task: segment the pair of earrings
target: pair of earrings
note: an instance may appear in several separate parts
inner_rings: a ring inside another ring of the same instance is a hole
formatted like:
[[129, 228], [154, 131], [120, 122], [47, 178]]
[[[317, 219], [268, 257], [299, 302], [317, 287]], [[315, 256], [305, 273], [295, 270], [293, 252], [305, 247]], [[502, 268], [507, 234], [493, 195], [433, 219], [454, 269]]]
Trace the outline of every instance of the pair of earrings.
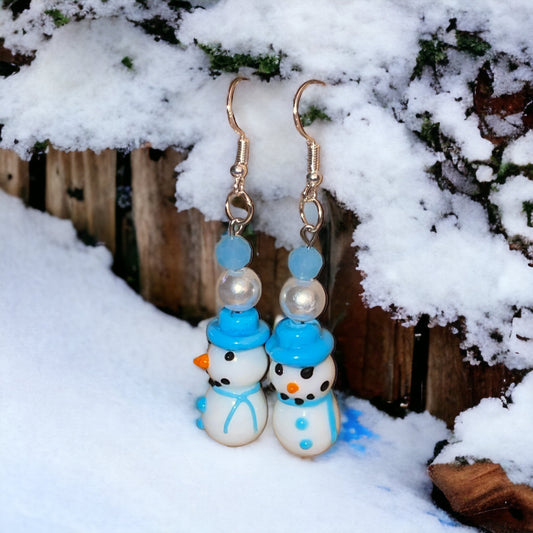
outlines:
[[[323, 208], [316, 194], [323, 178], [320, 173], [320, 146], [303, 130], [298, 111], [301, 94], [311, 84], [326, 84], [317, 80], [308, 80], [296, 92], [293, 104], [293, 117], [298, 132], [306, 139], [308, 150], [308, 169], [305, 188], [298, 203], [303, 226], [300, 233], [305, 245], [292, 251], [288, 258], [291, 276], [280, 291], [280, 304], [285, 317], [276, 326], [271, 334], [268, 325], [260, 317], [255, 307], [261, 295], [261, 283], [256, 273], [248, 267], [252, 256], [251, 245], [241, 234], [254, 215], [254, 203], [244, 188], [249, 154], [249, 140], [236, 122], [232, 109], [233, 96], [236, 85], [247, 78], [238, 77], [230, 84], [227, 100], [227, 112], [230, 125], [239, 136], [236, 160], [230, 171], [235, 183], [226, 200], [225, 208], [229, 221], [229, 229], [216, 246], [216, 259], [224, 269], [217, 282], [217, 295], [223, 307], [207, 327], [208, 351], [195, 359], [194, 363], [209, 373], [209, 387], [205, 395], [196, 401], [201, 414], [197, 422], [198, 427], [205, 430], [211, 438], [227, 446], [239, 446], [253, 442], [262, 432], [268, 419], [268, 405], [260, 384], [270, 365], [269, 378], [277, 392], [272, 415], [273, 429], [279, 441], [288, 451], [303, 457], [315, 456], [329, 449], [337, 439], [340, 425], [340, 411], [332, 389], [337, 370], [331, 355], [334, 344], [333, 336], [315, 320], [326, 307], [326, 293], [316, 278], [323, 265], [323, 257], [314, 245], [323, 221]], [[231, 209], [236, 202], [244, 206], [245, 216], [235, 216]], [[314, 219], [310, 221], [309, 206], [314, 210]]]

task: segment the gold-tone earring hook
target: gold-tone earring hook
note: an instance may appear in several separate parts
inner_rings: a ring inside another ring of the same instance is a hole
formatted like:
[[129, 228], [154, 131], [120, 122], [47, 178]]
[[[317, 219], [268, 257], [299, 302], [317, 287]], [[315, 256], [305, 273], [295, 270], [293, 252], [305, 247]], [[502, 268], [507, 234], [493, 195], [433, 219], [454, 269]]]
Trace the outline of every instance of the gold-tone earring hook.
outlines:
[[238, 125], [235, 118], [233, 111], [233, 98], [236, 86], [242, 81], [249, 81], [249, 78], [240, 76], [231, 81], [228, 91], [226, 107], [227, 111], [228, 120], [232, 129], [242, 137], [246, 137], [244, 132]]
[[[249, 140], [242, 129], [238, 125], [233, 112], [233, 98], [235, 89], [239, 82], [250, 79], [240, 76], [231, 81], [228, 91], [226, 107], [229, 124], [235, 132], [239, 135], [236, 158], [234, 163], [230, 169], [230, 172], [234, 179], [233, 189], [228, 195], [225, 206], [225, 210], [229, 220], [229, 230], [231, 235], [240, 235], [246, 226], [252, 219], [254, 211], [254, 207], [252, 199], [244, 189], [245, 181], [248, 171], [249, 147]], [[242, 217], [236, 216], [232, 213], [232, 206], [240, 204], [246, 211], [246, 216]]]
[[301, 123], [299, 112], [299, 105], [301, 97], [303, 92], [309, 85], [314, 84], [318, 84], [324, 86], [327, 84], [321, 80], [311, 79], [302, 84], [297, 91], [294, 97], [293, 104], [293, 117], [297, 131], [310, 143], [315, 143], [315, 141], [304, 129]]
[[[306, 187], [302, 193], [299, 205], [301, 219], [304, 224], [300, 233], [303, 240], [308, 247], [312, 246], [316, 240], [324, 219], [324, 213], [322, 205], [317, 196], [317, 192], [322, 180], [322, 176], [320, 173], [320, 145], [304, 129], [301, 123], [299, 112], [299, 104], [303, 92], [310, 84], [317, 84], [325, 86], [327, 84], [320, 80], [313, 79], [307, 81], [301, 85], [294, 96], [293, 105], [293, 118], [297, 130], [306, 140], [308, 152], [307, 161]], [[317, 220], [313, 222], [309, 221], [305, 208], [307, 204], [313, 204]]]
[[236, 86], [242, 81], [247, 80], [249, 78], [241, 77], [236, 77], [230, 84], [228, 91], [226, 107], [229, 124], [236, 133], [238, 133], [239, 137], [235, 162], [230, 171], [233, 177], [240, 182], [235, 182], [235, 187], [240, 189], [244, 187], [244, 182], [248, 169], [247, 169], [249, 153], [249, 140], [242, 129], [238, 125], [233, 112], [233, 97]]

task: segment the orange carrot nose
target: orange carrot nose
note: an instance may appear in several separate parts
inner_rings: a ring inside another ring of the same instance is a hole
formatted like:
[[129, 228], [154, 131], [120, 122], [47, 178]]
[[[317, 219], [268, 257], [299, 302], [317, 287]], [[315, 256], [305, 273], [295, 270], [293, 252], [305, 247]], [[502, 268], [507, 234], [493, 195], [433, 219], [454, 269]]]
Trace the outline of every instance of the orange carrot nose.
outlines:
[[206, 352], [193, 360], [194, 364], [201, 368], [205, 370], [209, 367], [209, 356]]
[[295, 383], [293, 382], [291, 382], [287, 384], [287, 391], [292, 394], [298, 391], [299, 390], [299, 386]]

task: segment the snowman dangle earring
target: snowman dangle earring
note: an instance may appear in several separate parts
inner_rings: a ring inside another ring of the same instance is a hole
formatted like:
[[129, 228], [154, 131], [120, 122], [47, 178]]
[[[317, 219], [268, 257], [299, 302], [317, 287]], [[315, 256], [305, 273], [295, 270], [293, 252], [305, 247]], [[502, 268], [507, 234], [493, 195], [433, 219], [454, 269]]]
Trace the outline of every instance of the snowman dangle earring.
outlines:
[[[229, 221], [228, 233], [221, 238], [216, 247], [216, 256], [219, 263], [224, 269], [217, 282], [217, 295], [222, 307], [215, 318], [207, 325], [208, 351], [194, 359], [194, 363], [209, 374], [209, 387], [205, 395], [197, 400], [197, 407], [201, 414], [197, 421], [198, 428], [205, 430], [210, 437], [222, 444], [229, 446], [238, 446], [250, 443], [262, 433], [267, 421], [267, 404], [260, 382], [265, 375], [268, 367], [268, 359], [264, 345], [270, 334], [270, 330], [264, 321], [260, 319], [255, 306], [261, 295], [261, 283], [256, 273], [247, 266], [251, 260], [252, 252], [251, 245], [241, 234], [253, 217], [254, 207], [252, 199], [244, 189], [249, 151], [249, 140], [236, 122], [232, 108], [234, 91], [238, 83], [248, 78], [238, 77], [231, 82], [227, 98], [227, 114], [230, 125], [239, 136], [236, 160], [230, 171], [235, 183], [227, 198], [225, 208]], [[236, 202], [244, 206], [246, 215], [235, 216], [232, 209]]]
[[[315, 279], [324, 264], [321, 253], [313, 247], [323, 222], [323, 208], [317, 196], [317, 191], [322, 181], [320, 170], [320, 146], [303, 129], [298, 112], [299, 102], [303, 91], [311, 84], [326, 84], [318, 80], [309, 80], [299, 88], [294, 98], [293, 115], [297, 131], [307, 140], [308, 154], [308, 170], [305, 189], [302, 193], [299, 206], [301, 218], [304, 224], [300, 233], [305, 245], [293, 250], [289, 256], [289, 266], [292, 276], [283, 286], [280, 295], [280, 305], [286, 317], [277, 324], [265, 347], [271, 359], [269, 377], [278, 394], [273, 411], [273, 427], [278, 440], [288, 451], [303, 457], [312, 457], [324, 452], [333, 445], [338, 436], [340, 425], [340, 414], [338, 404], [332, 390], [336, 375], [336, 367], [331, 355], [334, 345], [334, 337], [316, 319], [326, 307], [326, 294], [321, 284]], [[311, 216], [310, 211], [314, 211], [314, 221], [310, 222]]]

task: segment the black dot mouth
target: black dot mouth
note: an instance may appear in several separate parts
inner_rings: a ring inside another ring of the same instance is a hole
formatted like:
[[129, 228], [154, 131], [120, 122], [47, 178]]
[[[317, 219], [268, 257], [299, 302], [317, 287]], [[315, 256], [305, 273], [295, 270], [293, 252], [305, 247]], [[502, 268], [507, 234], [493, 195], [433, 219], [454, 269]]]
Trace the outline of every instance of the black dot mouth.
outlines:
[[228, 385], [230, 384], [230, 380], [226, 378], [222, 378], [221, 381], [222, 384], [224, 385]]
[[296, 405], [302, 405], [304, 402], [304, 400], [300, 398], [295, 398], [294, 401]]

